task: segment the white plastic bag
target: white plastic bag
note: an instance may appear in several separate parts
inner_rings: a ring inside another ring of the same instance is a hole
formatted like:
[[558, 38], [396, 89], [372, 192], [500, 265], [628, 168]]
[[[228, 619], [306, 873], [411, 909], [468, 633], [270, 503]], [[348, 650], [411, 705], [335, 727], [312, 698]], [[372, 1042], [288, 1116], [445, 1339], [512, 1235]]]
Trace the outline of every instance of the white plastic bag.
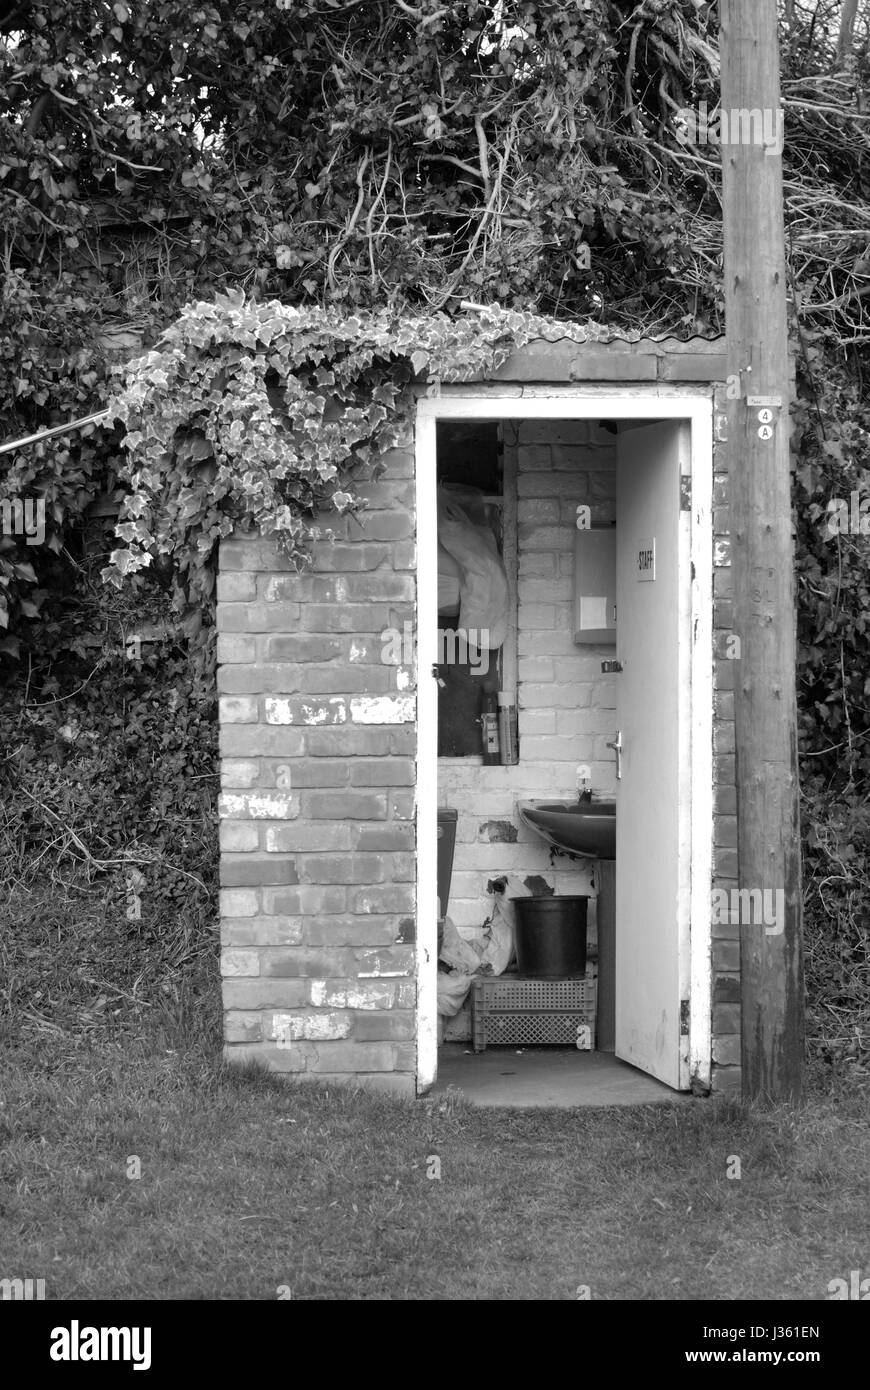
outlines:
[[437, 1014], [442, 1017], [453, 1017], [461, 1010], [473, 983], [473, 975], [460, 972], [446, 972], [439, 970], [437, 974]]
[[444, 919], [444, 932], [438, 958], [451, 969], [467, 973], [472, 973], [477, 970], [480, 964], [480, 953], [473, 944], [460, 934], [449, 916]]
[[484, 928], [486, 943], [481, 959], [483, 965], [488, 966], [493, 975], [500, 975], [506, 970], [514, 955], [515, 945], [515, 913], [503, 893], [492, 894], [493, 906], [491, 914]]
[[461, 571], [456, 561], [439, 542], [438, 553], [438, 608], [439, 616], [451, 616], [458, 615], [461, 601], [460, 580]]
[[504, 875], [490, 881], [487, 890], [497, 907], [500, 920], [506, 924], [510, 931], [512, 947], [515, 942], [516, 930], [516, 908], [512, 899], [518, 897], [532, 896], [531, 891], [522, 880], [513, 875]]
[[470, 647], [473, 634], [483, 634], [478, 646], [494, 649], [503, 645], [507, 634], [509, 599], [507, 576], [492, 532], [488, 527], [475, 525], [459, 500], [446, 489], [439, 487], [437, 492], [438, 502], [438, 544], [453, 558], [459, 570], [460, 598], [459, 627], [464, 630]]

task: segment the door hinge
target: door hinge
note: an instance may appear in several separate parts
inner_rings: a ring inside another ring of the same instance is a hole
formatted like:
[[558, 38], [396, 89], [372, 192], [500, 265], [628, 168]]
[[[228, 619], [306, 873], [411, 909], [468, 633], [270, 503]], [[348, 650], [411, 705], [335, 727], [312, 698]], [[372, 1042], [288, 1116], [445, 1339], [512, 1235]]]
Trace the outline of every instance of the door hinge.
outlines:
[[680, 511], [691, 511], [692, 488], [690, 475], [681, 475], [680, 480]]
[[687, 998], [680, 1001], [680, 1036], [688, 1036], [689, 1032], [690, 1014], [690, 1002]]

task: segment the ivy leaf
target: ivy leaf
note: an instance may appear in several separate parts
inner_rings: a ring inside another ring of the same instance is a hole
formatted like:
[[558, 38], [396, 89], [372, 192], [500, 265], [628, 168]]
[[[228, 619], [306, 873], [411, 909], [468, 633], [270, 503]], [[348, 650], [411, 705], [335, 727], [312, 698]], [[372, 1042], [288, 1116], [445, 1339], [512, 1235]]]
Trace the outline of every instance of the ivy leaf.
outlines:
[[151, 556], [146, 552], [137, 552], [127, 549], [117, 549], [110, 554], [110, 565], [123, 576], [129, 572], [133, 572], [151, 563]]
[[429, 353], [418, 349], [411, 353], [410, 360], [412, 369], [415, 376], [419, 375], [427, 368], [429, 361]]

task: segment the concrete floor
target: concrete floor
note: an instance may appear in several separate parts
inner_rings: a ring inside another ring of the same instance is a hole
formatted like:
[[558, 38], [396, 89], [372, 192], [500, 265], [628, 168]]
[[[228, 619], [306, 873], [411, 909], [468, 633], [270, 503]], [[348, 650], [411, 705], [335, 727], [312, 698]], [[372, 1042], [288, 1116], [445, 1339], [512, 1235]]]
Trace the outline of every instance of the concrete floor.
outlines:
[[580, 1051], [570, 1048], [547, 1047], [518, 1049], [503, 1046], [490, 1048], [475, 1055], [467, 1043], [446, 1043], [438, 1051], [438, 1079], [428, 1095], [432, 1096], [459, 1091], [467, 1101], [480, 1106], [571, 1108], [581, 1106], [606, 1106], [660, 1103], [678, 1103], [691, 1098], [687, 1093], [680, 1093], [607, 1053]]

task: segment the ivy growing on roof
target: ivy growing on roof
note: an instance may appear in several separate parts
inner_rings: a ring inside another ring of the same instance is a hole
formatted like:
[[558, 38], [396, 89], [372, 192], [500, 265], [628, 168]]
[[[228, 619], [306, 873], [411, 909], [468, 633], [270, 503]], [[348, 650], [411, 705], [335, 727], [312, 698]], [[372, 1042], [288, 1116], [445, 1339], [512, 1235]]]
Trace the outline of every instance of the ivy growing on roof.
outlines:
[[355, 313], [257, 302], [233, 291], [212, 302], [188, 305], [154, 349], [129, 364], [108, 409], [125, 427], [126, 462], [121, 475], [129, 489], [115, 534], [125, 543], [113, 552], [103, 577], [116, 585], [160, 556], [173, 561], [188, 635], [199, 633], [214, 586], [216, 544], [239, 526], [275, 540], [300, 569], [310, 562], [313, 539], [329, 534], [328, 515], [353, 513], [364, 530], [365, 520], [358, 482], [378, 476], [381, 456], [407, 436], [412, 420], [415, 382], [437, 392], [439, 381], [459, 381], [492, 374], [512, 351], [534, 339], [569, 337], [579, 342], [602, 336], [596, 325], [560, 325], [535, 315], [492, 308], [454, 319], [444, 314], [416, 315], [387, 310]]

